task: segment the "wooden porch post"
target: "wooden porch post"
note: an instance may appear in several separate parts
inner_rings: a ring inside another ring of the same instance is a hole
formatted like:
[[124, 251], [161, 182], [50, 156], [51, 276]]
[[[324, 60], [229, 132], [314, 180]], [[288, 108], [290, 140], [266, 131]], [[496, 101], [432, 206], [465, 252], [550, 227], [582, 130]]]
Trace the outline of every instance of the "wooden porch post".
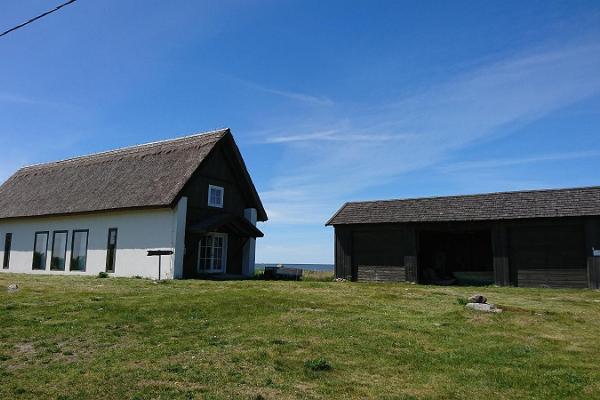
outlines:
[[335, 227], [335, 272], [336, 278], [342, 278], [348, 280], [353, 280], [352, 265], [352, 231], [348, 229], [339, 227]]
[[510, 270], [508, 252], [508, 245], [506, 227], [501, 224], [494, 224], [491, 231], [492, 237], [493, 267], [495, 284], [501, 286], [507, 286], [511, 284], [510, 277]]
[[407, 227], [405, 235], [406, 235], [406, 251], [404, 257], [404, 264], [406, 271], [406, 281], [418, 283], [418, 246], [417, 233], [415, 227]]
[[600, 289], [600, 258], [594, 250], [600, 251], [600, 220], [596, 219], [588, 219], [585, 224], [586, 238], [586, 249], [588, 280], [589, 287], [592, 289]]

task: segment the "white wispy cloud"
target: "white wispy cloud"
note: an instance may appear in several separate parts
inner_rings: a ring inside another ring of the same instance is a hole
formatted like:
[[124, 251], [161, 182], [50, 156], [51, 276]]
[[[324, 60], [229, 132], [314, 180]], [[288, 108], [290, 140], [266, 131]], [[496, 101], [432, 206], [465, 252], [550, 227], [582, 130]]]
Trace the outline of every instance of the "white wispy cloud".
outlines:
[[322, 96], [316, 96], [308, 94], [296, 92], [292, 91], [282, 90], [271, 88], [251, 82], [245, 81], [245, 84], [250, 87], [259, 91], [287, 98], [293, 100], [320, 106], [331, 106], [335, 104], [330, 98]]
[[263, 142], [276, 144], [280, 143], [307, 142], [325, 141], [332, 142], [362, 142], [364, 141], [379, 142], [395, 141], [410, 138], [412, 134], [396, 134], [366, 133], [350, 133], [339, 130], [327, 130], [303, 134], [289, 135], [282, 135], [267, 137]]
[[[334, 116], [327, 120], [315, 117], [312, 131], [303, 120], [296, 131], [291, 120], [279, 131], [296, 133], [288, 135], [278, 135], [265, 141], [283, 146], [286, 157], [278, 169], [280, 173], [273, 178], [265, 199], [266, 206], [271, 210], [273, 223], [324, 223], [323, 212], [331, 213], [343, 202], [370, 187], [393, 181], [401, 174], [437, 164], [444, 161], [455, 152], [473, 143], [514, 132], [516, 128], [541, 118], [557, 110], [600, 93], [600, 43], [569, 44], [551, 48], [531, 50], [479, 68], [449, 80], [443, 84], [429, 88], [414, 96], [400, 99], [390, 104], [359, 113], [354, 110], [340, 111], [339, 119], [344, 121], [341, 129]], [[500, 163], [513, 163], [543, 161], [544, 155], [524, 160], [495, 160]], [[580, 153], [563, 155], [561, 157], [584, 157], [593, 155]], [[383, 140], [367, 140], [366, 136], [377, 137], [378, 133]], [[469, 168], [466, 164], [455, 168]], [[285, 195], [294, 191], [294, 196]]]
[[236, 82], [251, 89], [261, 92], [286, 98], [292, 100], [311, 105], [320, 106], [332, 106], [335, 104], [333, 100], [328, 97], [324, 96], [303, 93], [291, 90], [286, 90], [284, 89], [271, 87], [267, 85], [225, 74], [218, 73], [216, 74], [227, 80]]
[[578, 151], [576, 152], [571, 152], [544, 154], [527, 157], [483, 160], [459, 162], [445, 165], [439, 167], [440, 170], [446, 172], [452, 172], [476, 169], [490, 169], [518, 165], [544, 162], [557, 161], [600, 157], [600, 151]]
[[68, 104], [59, 102], [52, 101], [26, 96], [19, 94], [3, 92], [0, 92], [0, 103], [6, 103], [20, 105], [33, 106], [37, 106], [61, 108], [71, 108], [72, 106]]
[[37, 102], [33, 100], [26, 97], [9, 93], [6, 93], [0, 92], [0, 102], [16, 103], [31, 104], [36, 104]]

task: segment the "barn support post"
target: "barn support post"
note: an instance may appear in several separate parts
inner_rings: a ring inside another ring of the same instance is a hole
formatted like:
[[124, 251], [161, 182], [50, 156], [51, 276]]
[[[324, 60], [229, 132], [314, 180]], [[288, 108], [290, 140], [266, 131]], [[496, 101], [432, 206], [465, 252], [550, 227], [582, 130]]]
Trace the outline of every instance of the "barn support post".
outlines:
[[404, 256], [404, 264], [406, 272], [406, 281], [411, 282], [418, 283], [418, 260], [417, 256], [418, 252], [417, 237], [417, 233], [415, 227], [406, 227], [406, 252]]
[[501, 286], [507, 286], [511, 284], [510, 277], [510, 270], [508, 252], [507, 232], [506, 227], [500, 224], [494, 224], [491, 231], [492, 241], [493, 262], [494, 278], [495, 284]]
[[586, 250], [587, 262], [588, 282], [590, 289], [600, 289], [600, 220], [596, 219], [588, 219], [586, 222]]
[[335, 274], [336, 278], [340, 278], [348, 280], [353, 280], [352, 263], [352, 231], [339, 227], [335, 227]]

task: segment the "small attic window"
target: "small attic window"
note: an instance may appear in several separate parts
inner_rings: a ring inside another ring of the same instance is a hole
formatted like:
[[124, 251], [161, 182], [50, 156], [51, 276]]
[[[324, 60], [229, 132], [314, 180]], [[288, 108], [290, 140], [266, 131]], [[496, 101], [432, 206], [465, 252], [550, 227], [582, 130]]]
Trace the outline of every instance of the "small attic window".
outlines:
[[209, 185], [208, 196], [208, 206], [213, 207], [223, 208], [224, 188], [219, 186]]

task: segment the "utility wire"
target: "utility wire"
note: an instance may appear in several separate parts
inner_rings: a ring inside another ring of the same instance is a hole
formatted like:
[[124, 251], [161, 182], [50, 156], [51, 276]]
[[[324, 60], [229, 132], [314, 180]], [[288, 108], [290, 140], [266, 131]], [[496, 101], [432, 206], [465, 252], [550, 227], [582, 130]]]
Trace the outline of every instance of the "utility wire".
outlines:
[[78, 0], [70, 0], [66, 2], [59, 5], [53, 9], [43, 13], [37, 16], [32, 18], [25, 22], [12, 28], [0, 33], [0, 37], [4, 36], [33, 22], [46, 16], [59, 10], [64, 7], [73, 3]]

